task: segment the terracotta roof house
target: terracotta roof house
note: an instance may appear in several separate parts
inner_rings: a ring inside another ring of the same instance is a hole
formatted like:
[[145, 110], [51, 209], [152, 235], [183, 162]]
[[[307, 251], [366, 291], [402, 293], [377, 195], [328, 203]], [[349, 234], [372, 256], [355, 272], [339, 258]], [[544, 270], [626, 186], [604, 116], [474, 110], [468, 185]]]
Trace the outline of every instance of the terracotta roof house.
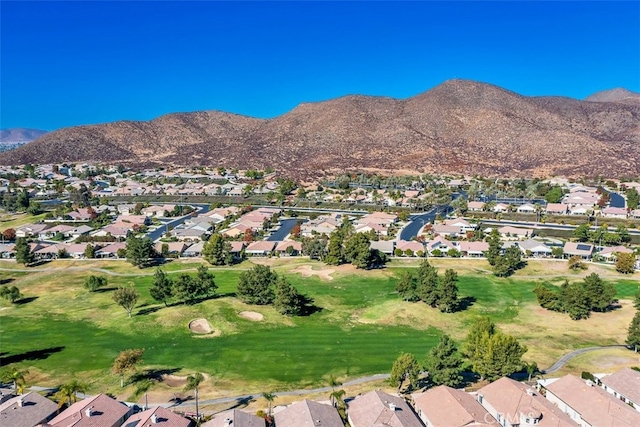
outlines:
[[497, 203], [493, 208], [493, 212], [508, 212], [509, 210], [509, 205], [502, 203]]
[[483, 211], [485, 206], [485, 204], [484, 202], [476, 201], [470, 201], [472, 202], [468, 202], [467, 207], [469, 211]]
[[423, 423], [405, 400], [397, 396], [389, 394], [380, 390], [375, 390], [357, 397], [348, 404], [348, 418], [349, 422], [352, 427], [424, 427]]
[[198, 242], [191, 245], [186, 249], [182, 252], [182, 256], [187, 257], [200, 257], [202, 254], [203, 247], [205, 243], [203, 242]]
[[294, 256], [300, 254], [302, 250], [302, 243], [298, 241], [287, 240], [278, 242], [274, 250], [284, 256], [290, 255], [287, 251], [288, 247], [292, 247], [291, 255]]
[[452, 219], [448, 219], [444, 221], [443, 220], [443, 224], [449, 226], [460, 227], [462, 231], [462, 232], [466, 233], [468, 231], [472, 231], [476, 229], [477, 225], [469, 223], [468, 221], [463, 218], [454, 218]]
[[615, 397], [626, 403], [640, 412], [640, 372], [629, 368], [623, 368], [615, 373], [603, 377], [600, 381], [604, 390], [610, 393]]
[[9, 427], [32, 427], [39, 424], [44, 423], [52, 419], [58, 411], [58, 405], [52, 401], [35, 392], [28, 393], [12, 397], [0, 403], [0, 425]]
[[559, 203], [549, 203], [546, 207], [546, 213], [548, 214], [559, 215], [566, 215], [569, 211], [569, 207], [567, 204]]
[[624, 246], [616, 246], [612, 247], [605, 247], [597, 253], [608, 260], [613, 260], [617, 258], [617, 253], [632, 253], [634, 251]]
[[378, 240], [380, 241], [371, 241], [370, 244], [370, 249], [374, 250], [374, 249], [379, 251], [387, 255], [394, 255], [394, 250], [395, 244], [396, 242], [388, 240], [387, 241], [383, 240]]
[[336, 409], [332, 406], [305, 399], [305, 400], [294, 404], [279, 412], [274, 415], [275, 423], [278, 427], [343, 427], [344, 425]]
[[628, 214], [627, 210], [626, 208], [612, 207], [608, 207], [601, 210], [601, 215], [606, 217], [626, 219]]
[[39, 234], [46, 229], [51, 226], [48, 224], [26, 224], [21, 226], [16, 229], [16, 237], [27, 237], [34, 236]]
[[154, 248], [157, 253], [160, 254], [162, 253], [162, 246], [167, 244], [167, 254], [181, 255], [188, 246], [188, 244], [181, 242], [157, 242], [154, 244]]
[[249, 244], [245, 250], [246, 255], [252, 255], [256, 256], [257, 255], [265, 256], [273, 251], [276, 243], [271, 241], [260, 240], [262, 241], [256, 241]]
[[497, 420], [490, 415], [478, 402], [476, 397], [462, 390], [458, 390], [447, 386], [439, 386], [422, 393], [417, 393], [412, 395], [415, 408], [420, 418], [427, 427], [463, 427], [472, 426], [476, 427], [489, 426], [499, 426]]
[[504, 377], [479, 389], [477, 393], [478, 402], [504, 427], [527, 426], [550, 427], [575, 427], [579, 425], [544, 397], [537, 391], [524, 384], [506, 377]]
[[533, 236], [534, 230], [532, 229], [512, 227], [513, 226], [505, 226], [498, 228], [498, 231], [502, 237], [509, 237], [519, 239], [527, 238]]
[[396, 247], [404, 252], [408, 250], [412, 251], [415, 255], [416, 254], [421, 250], [424, 254], [425, 248], [423, 244], [423, 243], [416, 241], [408, 241], [400, 240], [396, 242]]
[[594, 246], [590, 244], [586, 243], [574, 242], [566, 242], [564, 246], [563, 251], [565, 256], [579, 256], [585, 259], [590, 259], [593, 253]]
[[528, 203], [525, 203], [517, 207], [516, 211], [519, 213], [535, 213], [536, 211], [536, 206], [532, 204]]
[[582, 426], [595, 427], [605, 426], [618, 427], [635, 427], [640, 426], [640, 414], [631, 407], [596, 385], [589, 380], [584, 380], [569, 374], [546, 385], [546, 398]]
[[122, 249], [126, 249], [126, 242], [119, 242], [117, 243], [113, 243], [106, 246], [97, 250], [96, 251], [96, 258], [117, 258], [117, 254], [118, 250]]
[[162, 407], [155, 407], [133, 415], [128, 418], [123, 426], [124, 427], [188, 427], [192, 425], [192, 422], [188, 419], [174, 413]]
[[427, 249], [430, 254], [437, 249], [445, 253], [450, 249], [455, 249], [455, 245], [452, 242], [441, 236], [437, 236], [436, 238], [430, 241], [426, 245]]
[[120, 427], [131, 413], [132, 409], [104, 394], [100, 394], [95, 396], [87, 398], [75, 403], [50, 421], [49, 425], [53, 427]]
[[373, 223], [367, 223], [365, 224], [357, 224], [354, 229], [355, 232], [360, 233], [367, 233], [373, 231], [379, 235], [386, 236], [388, 233], [387, 229], [384, 225]]
[[478, 257], [484, 256], [484, 253], [489, 249], [489, 245], [487, 242], [479, 241], [474, 242], [464, 241], [459, 242], [459, 250], [463, 256]]
[[248, 413], [235, 409], [225, 411], [214, 415], [212, 419], [201, 425], [201, 427], [265, 427], [266, 424], [264, 419]]
[[0, 244], [0, 256], [5, 259], [12, 258], [15, 256], [15, 244], [13, 243], [2, 243], [4, 244]]
[[462, 228], [459, 226], [448, 225], [442, 224], [435, 224], [432, 228], [432, 232], [436, 235], [443, 236], [447, 237], [450, 236], [454, 237], [460, 235], [462, 232]]

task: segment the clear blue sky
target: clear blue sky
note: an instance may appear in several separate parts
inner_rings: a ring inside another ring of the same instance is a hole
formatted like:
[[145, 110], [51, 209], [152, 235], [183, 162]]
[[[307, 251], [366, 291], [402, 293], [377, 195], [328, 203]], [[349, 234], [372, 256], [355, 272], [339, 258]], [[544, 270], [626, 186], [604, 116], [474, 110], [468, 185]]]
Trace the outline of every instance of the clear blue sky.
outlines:
[[98, 2], [0, 2], [1, 27], [0, 128], [25, 127], [52, 130], [61, 127], [125, 119], [147, 120], [172, 111], [220, 110], [267, 118], [285, 113], [301, 102], [324, 100], [348, 94], [383, 95], [404, 98], [421, 93], [451, 78], [466, 78], [495, 84], [525, 95], [559, 95], [580, 98], [601, 90], [621, 87], [640, 92], [640, 2], [518, 2], [286, 2]]

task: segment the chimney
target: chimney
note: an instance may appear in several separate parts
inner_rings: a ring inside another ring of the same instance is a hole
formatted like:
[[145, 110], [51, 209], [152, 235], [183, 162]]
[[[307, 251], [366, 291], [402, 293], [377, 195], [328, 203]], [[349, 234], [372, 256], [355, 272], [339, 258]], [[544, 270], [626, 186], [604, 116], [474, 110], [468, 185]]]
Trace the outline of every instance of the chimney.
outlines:
[[151, 418], [151, 422], [154, 424], [158, 423], [157, 422], [157, 416], [154, 412], [154, 414], [152, 414]]
[[91, 417], [92, 416], [92, 412], [93, 406], [88, 407], [85, 411], [85, 413], [87, 417]]
[[24, 401], [22, 397], [18, 400], [18, 405], [19, 407], [23, 407], [24, 405]]

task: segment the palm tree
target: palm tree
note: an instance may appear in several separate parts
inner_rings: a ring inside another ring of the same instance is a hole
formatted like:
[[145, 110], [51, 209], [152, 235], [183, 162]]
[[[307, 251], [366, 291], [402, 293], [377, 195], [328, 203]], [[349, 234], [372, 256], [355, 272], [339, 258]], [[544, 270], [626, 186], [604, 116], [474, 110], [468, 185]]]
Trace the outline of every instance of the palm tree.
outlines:
[[346, 393], [345, 390], [340, 389], [342, 390], [335, 390], [331, 393], [330, 397], [334, 407], [338, 408], [342, 408], [344, 405], [343, 397], [344, 397]]
[[25, 376], [29, 372], [26, 370], [19, 370], [14, 367], [9, 369], [2, 373], [1, 381], [6, 382], [12, 382], [14, 390], [14, 394], [22, 394], [26, 385]]
[[58, 403], [60, 407], [66, 403], [70, 406], [77, 401], [77, 393], [84, 393], [86, 390], [86, 385], [77, 381], [78, 380], [74, 380], [69, 383], [64, 384], [60, 387], [55, 395], [55, 399]]
[[528, 382], [530, 385], [532, 376], [536, 375], [536, 374], [540, 373], [536, 362], [532, 362], [528, 363], [525, 362], [524, 366], [526, 371], [528, 375]]
[[269, 418], [271, 417], [272, 403], [274, 400], [276, 396], [274, 393], [270, 392], [262, 392], [262, 397], [266, 399], [268, 403], [268, 409], [267, 414]]
[[336, 401], [335, 403], [334, 397], [335, 391], [336, 393], [335, 387], [342, 385], [340, 381], [339, 382], [335, 376], [331, 375], [329, 379], [329, 385], [332, 389], [332, 393], [330, 395], [331, 402], [334, 407], [336, 406]]
[[197, 372], [198, 373], [187, 375], [187, 383], [184, 388], [184, 391], [194, 390], [195, 392], [196, 419], [199, 419], [198, 396], [198, 388], [200, 384], [204, 379], [204, 377], [201, 373]]

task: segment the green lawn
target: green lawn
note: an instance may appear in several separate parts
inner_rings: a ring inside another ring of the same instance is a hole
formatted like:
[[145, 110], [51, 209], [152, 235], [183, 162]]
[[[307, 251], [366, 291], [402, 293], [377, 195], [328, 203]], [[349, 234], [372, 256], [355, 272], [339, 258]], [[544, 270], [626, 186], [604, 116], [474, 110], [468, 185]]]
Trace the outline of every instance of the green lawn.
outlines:
[[[144, 365], [149, 368], [176, 369], [183, 373], [197, 370], [210, 374], [221, 387], [240, 390], [261, 389], [267, 384], [274, 390], [325, 384], [330, 374], [344, 379], [389, 371], [392, 363], [401, 352], [412, 352], [421, 360], [443, 331], [459, 340], [465, 336], [468, 326], [480, 315], [488, 315], [499, 324], [509, 326], [536, 346], [549, 345], [552, 357], [565, 351], [552, 346], [559, 338], [568, 348], [597, 342], [602, 327], [608, 323], [599, 317], [571, 325], [585, 326], [584, 331], [569, 336], [563, 326], [537, 334], [535, 328], [540, 319], [529, 316], [537, 305], [532, 289], [542, 281], [517, 277], [498, 279], [485, 272], [461, 271], [459, 281], [460, 297], [468, 297], [469, 307], [460, 313], [444, 314], [423, 304], [400, 301], [395, 291], [395, 280], [408, 268], [392, 267], [382, 271], [356, 271], [339, 268], [331, 281], [289, 272], [297, 263], [276, 262], [276, 271], [287, 276], [291, 283], [315, 301], [320, 310], [308, 317], [288, 318], [280, 315], [271, 307], [245, 305], [233, 297], [239, 274], [252, 265], [246, 262], [235, 269], [213, 269], [220, 296], [194, 305], [177, 304], [166, 307], [153, 301], [147, 292], [152, 280], [153, 269], [139, 270], [121, 262], [90, 263], [54, 262], [37, 268], [56, 268], [56, 274], [34, 271], [29, 273], [0, 271], [0, 281], [18, 286], [24, 296], [36, 298], [19, 306], [0, 302], [0, 356], [5, 364], [19, 359], [18, 365], [37, 375], [39, 383], [54, 385], [71, 378], [80, 378], [89, 382], [93, 388], [117, 390], [118, 379], [108, 371], [119, 351], [129, 348], [145, 348]], [[132, 319], [111, 300], [112, 288], [132, 282], [141, 294]], [[77, 268], [100, 268], [126, 276], [107, 275], [108, 289], [92, 294], [81, 286], [88, 275], [103, 273], [62, 268], [70, 266]], [[221, 336], [197, 338], [187, 329], [188, 321], [205, 317]], [[637, 292], [639, 282], [622, 277], [614, 283], [621, 298], [628, 298]], [[173, 276], [183, 269], [195, 272], [198, 262], [174, 262], [162, 267]], [[260, 312], [265, 320], [256, 322], [240, 317], [238, 313], [246, 310]], [[3, 268], [22, 268], [10, 263], [2, 263]], [[319, 263], [312, 263], [314, 269], [327, 268]], [[536, 354], [546, 354], [542, 346]]]

